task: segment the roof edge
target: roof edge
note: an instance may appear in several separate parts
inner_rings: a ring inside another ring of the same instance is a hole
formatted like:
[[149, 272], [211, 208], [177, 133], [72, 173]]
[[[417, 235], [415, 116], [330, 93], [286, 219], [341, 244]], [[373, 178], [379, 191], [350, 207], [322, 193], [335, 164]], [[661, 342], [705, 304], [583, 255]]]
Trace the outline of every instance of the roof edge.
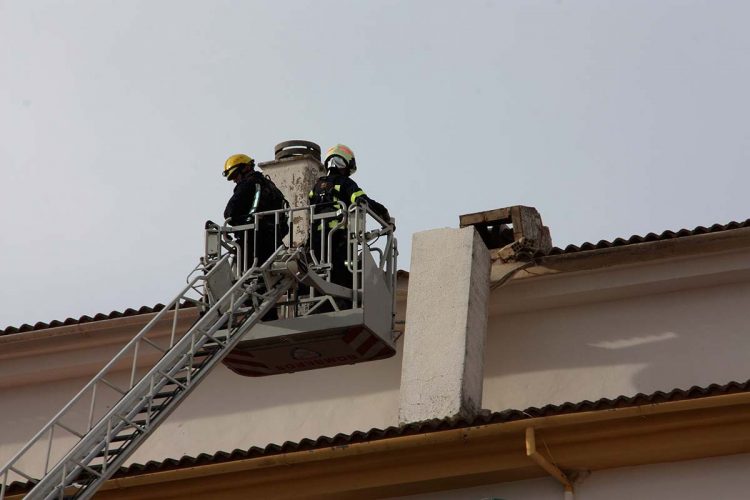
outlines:
[[537, 264], [528, 268], [528, 272], [519, 272], [513, 279], [527, 279], [552, 274], [590, 270], [609, 267], [639, 264], [646, 262], [711, 254], [727, 253], [750, 249], [750, 226], [734, 230], [701, 234], [663, 240], [647, 241], [618, 246], [612, 246], [572, 252], [558, 253], [538, 257]]
[[[300, 450], [268, 456], [151, 473], [137, 474], [133, 476], [121, 476], [105, 485], [102, 491], [151, 485], [158, 483], [207, 478], [218, 475], [265, 470], [269, 468], [311, 464], [318, 462], [341, 463], [341, 459], [366, 459], [367, 455], [406, 454], [428, 447], [452, 449], [487, 439], [505, 439], [519, 437], [529, 428], [549, 434], [552, 430], [576, 426], [579, 432], [587, 425], [601, 424], [602, 428], [621, 430], [622, 420], [635, 419], [641, 421], [645, 418], [661, 415], [673, 415], [678, 419], [707, 411], [719, 412], [730, 406], [750, 405], [750, 393], [745, 392], [678, 401], [671, 401], [620, 408], [535, 417], [508, 422], [492, 423], [417, 434], [392, 437], [344, 445], [307, 450]], [[654, 463], [644, 450], [643, 463]], [[706, 456], [713, 456], [711, 451], [706, 451]], [[544, 472], [539, 470], [537, 476], [543, 476]], [[599, 440], [606, 440], [605, 436], [600, 435]]]

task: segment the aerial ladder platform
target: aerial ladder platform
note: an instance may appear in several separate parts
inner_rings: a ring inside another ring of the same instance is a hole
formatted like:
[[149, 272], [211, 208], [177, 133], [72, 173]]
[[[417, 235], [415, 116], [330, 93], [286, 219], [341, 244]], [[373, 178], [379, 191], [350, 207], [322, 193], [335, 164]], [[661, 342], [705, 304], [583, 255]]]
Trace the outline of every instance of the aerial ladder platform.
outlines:
[[[395, 354], [394, 319], [397, 247], [392, 221], [384, 221], [362, 204], [318, 214], [314, 207], [290, 208], [254, 214], [248, 224], [237, 226], [206, 223], [205, 254], [188, 278], [187, 285], [84, 386], [0, 471], [0, 500], [5, 499], [13, 482], [24, 482], [32, 488], [26, 492], [26, 499], [89, 499], [220, 362], [238, 374], [252, 377], [273, 375], [387, 358]], [[347, 268], [352, 274], [351, 288], [331, 281], [333, 242], [337, 232], [346, 236]], [[256, 256], [262, 221], [274, 220], [274, 252], [261, 263]], [[281, 239], [280, 224], [292, 226], [302, 216], [309, 224], [307, 240], [298, 245]], [[178, 315], [197, 306], [201, 315], [184, 334], [177, 331]], [[156, 326], [171, 319], [171, 333], [168, 339], [155, 335]], [[280, 319], [263, 321], [264, 316], [275, 308]], [[309, 245], [316, 230], [320, 231], [319, 245]]]

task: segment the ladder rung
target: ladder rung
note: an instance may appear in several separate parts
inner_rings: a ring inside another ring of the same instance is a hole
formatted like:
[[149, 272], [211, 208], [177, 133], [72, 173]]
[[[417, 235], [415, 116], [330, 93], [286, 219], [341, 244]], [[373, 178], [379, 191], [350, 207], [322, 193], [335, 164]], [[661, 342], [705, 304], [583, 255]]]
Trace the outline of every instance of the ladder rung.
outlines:
[[156, 400], [157, 399], [163, 399], [175, 396], [177, 394], [176, 391], [168, 391], [164, 392], [160, 392], [155, 394], [152, 399]]
[[130, 434], [114, 436], [110, 441], [111, 442], [121, 442], [128, 441], [136, 437], [137, 437], [138, 433], [130, 433]]
[[207, 356], [212, 354], [216, 352], [216, 349], [202, 349], [193, 353], [193, 357], [195, 358]]
[[115, 416], [119, 419], [129, 427], [135, 426], [138, 430], [144, 432], [148, 431], [144, 427], [146, 424], [146, 420], [139, 420], [135, 421], [135, 420], [128, 419], [120, 415]]
[[[150, 409], [151, 412], [159, 412], [166, 408], [168, 406], [168, 402], [165, 402], [158, 405], [152, 406]], [[145, 413], [149, 413], [149, 409], [147, 405], [138, 412], [138, 416]]]
[[171, 377], [173, 378], [168, 378], [165, 387], [168, 386], [173, 385], [177, 385], [177, 383], [184, 385], [187, 381], [187, 377]]
[[[124, 450], [121, 448], [117, 449], [110, 449], [106, 450], [106, 456], [109, 457], [113, 457], [118, 455]], [[103, 458], [105, 455], [105, 450], [100, 450], [95, 456], [95, 458]]]
[[[96, 476], [101, 477], [101, 471], [96, 470], [89, 466], [80, 462], [73, 460], [73, 463], [83, 468], [85, 472], [87, 472], [93, 476]], [[103, 452], [102, 450], [102, 454], [103, 456]]]
[[86, 481], [90, 481], [95, 479], [101, 476], [101, 472], [103, 468], [100, 464], [91, 464], [88, 468], [92, 469], [93, 473], [88, 471], [84, 469], [79, 476], [76, 482], [80, 483]]
[[[187, 377], [179, 377], [171, 376], [166, 373], [162, 371], [158, 371], [159, 375], [163, 376], [166, 380], [165, 386], [168, 385], [180, 385], [183, 389], [187, 389], [186, 384], [188, 380]], [[191, 367], [185, 367], [189, 369]], [[183, 369], [178, 370], [182, 371]]]

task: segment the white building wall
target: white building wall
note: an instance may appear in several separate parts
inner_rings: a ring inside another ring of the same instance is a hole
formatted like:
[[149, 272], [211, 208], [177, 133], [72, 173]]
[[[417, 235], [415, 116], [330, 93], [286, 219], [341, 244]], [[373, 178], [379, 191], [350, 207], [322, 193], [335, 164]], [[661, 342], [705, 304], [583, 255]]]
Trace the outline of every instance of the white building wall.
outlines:
[[132, 461], [143, 463], [148, 460], [233, 450], [284, 442], [347, 433], [374, 427], [382, 428], [397, 424], [401, 354], [386, 360], [298, 373], [256, 378], [240, 377], [222, 366], [201, 384], [195, 391], [133, 456]]
[[[656, 270], [652, 264], [514, 281], [492, 293], [485, 360], [484, 409], [500, 410], [624, 395], [747, 379], [746, 356], [750, 349], [750, 325], [743, 315], [750, 302], [750, 277], [745, 267], [750, 267], [748, 253], [662, 262]], [[388, 360], [273, 377], [251, 378], [237, 376], [222, 366], [216, 369], [132, 458], [141, 462], [256, 446], [397, 425], [402, 360], [400, 354]], [[67, 377], [63, 370], [56, 379], [13, 387], [11, 369], [0, 387], [0, 463], [6, 462], [88, 379]], [[440, 331], [434, 331], [435, 343], [440, 343]], [[403, 319], [403, 302], [399, 302], [399, 317]], [[102, 366], [107, 359], [97, 359], [96, 367]], [[75, 350], [60, 355], [76, 356]]]
[[[689, 461], [622, 468], [594, 472], [575, 485], [575, 500], [706, 500], [710, 499], [725, 500], [742, 500], [750, 498], [750, 476], [746, 473], [750, 465], [750, 454], [737, 455]], [[497, 484], [392, 498], [402, 500], [559, 500], [564, 499], [562, 486], [551, 478]]]
[[[750, 351], [750, 324], [743, 313], [750, 305], [750, 281], [735, 282], [733, 275], [725, 275], [723, 284], [710, 279], [704, 286], [673, 291], [642, 293], [647, 288], [629, 287], [617, 290], [617, 296], [589, 294], [577, 303], [558, 307], [545, 303], [543, 307], [506, 313], [496, 310], [490, 318], [486, 352], [484, 397], [483, 406], [493, 410], [510, 408], [519, 409], [555, 404], [646, 393], [735, 381], [743, 382], [748, 379], [746, 353]], [[629, 269], [631, 279], [649, 278], [649, 267]], [[514, 292], [514, 286], [509, 286], [493, 298], [497, 301]], [[587, 275], [593, 285], [601, 280], [606, 271]], [[542, 278], [526, 285], [544, 290], [546, 279]], [[575, 277], [578, 290], [587, 276]], [[672, 286], [686, 286], [679, 279]]]
[[[142, 463], [147, 461], [232, 450], [318, 437], [377, 427], [381, 428], [397, 424], [401, 358], [400, 353], [386, 360], [298, 373], [256, 378], [241, 377], [220, 364], [204, 381], [134, 454], [131, 461]], [[0, 463], [4, 463], [56, 413], [89, 379], [76, 378], [0, 390]], [[84, 423], [89, 408], [84, 403], [79, 413], [80, 421]], [[40, 448], [37, 457], [42, 460], [44, 450]]]

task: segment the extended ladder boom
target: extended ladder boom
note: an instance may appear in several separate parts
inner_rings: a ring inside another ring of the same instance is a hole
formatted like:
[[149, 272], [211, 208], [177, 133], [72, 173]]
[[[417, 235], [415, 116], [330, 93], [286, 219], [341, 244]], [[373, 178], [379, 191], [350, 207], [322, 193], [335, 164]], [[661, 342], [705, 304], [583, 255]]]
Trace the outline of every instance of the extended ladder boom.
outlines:
[[[382, 221], [365, 206], [353, 205], [345, 209], [319, 213], [315, 206], [282, 209], [253, 214], [252, 220], [242, 226], [219, 225], [207, 221], [205, 255], [190, 275], [187, 285], [0, 470], [0, 500], [4, 499], [13, 481], [25, 480], [33, 485], [26, 498], [41, 500], [72, 498], [89, 499], [176, 408], [219, 362], [224, 362], [230, 370], [245, 376], [263, 376], [382, 359], [396, 354], [393, 336], [397, 249], [391, 221]], [[274, 220], [273, 245], [277, 249], [263, 262], [259, 262], [258, 240], [269, 235], [263, 221]], [[281, 241], [287, 219], [290, 237], [295, 234], [294, 220], [300, 218], [310, 222], [305, 241]], [[188, 306], [196, 305], [202, 316], [183, 334], [178, 333], [179, 316]], [[351, 274], [351, 283], [337, 284], [331, 279], [335, 255]], [[333, 237], [345, 242], [346, 259], [333, 251]], [[258, 325], [260, 319], [276, 307], [283, 317]], [[171, 319], [171, 335], [165, 336], [163, 325]], [[375, 221], [376, 229], [367, 230], [367, 217]], [[316, 358], [296, 358], [298, 350]]]
[[[104, 481], [111, 477], [134, 451], [205, 377], [209, 372], [276, 303], [295, 281], [290, 275], [273, 271], [298, 256], [299, 250], [288, 251], [282, 245], [263, 265], [251, 268], [241, 276], [183, 336], [175, 341], [176, 318], [180, 305], [201, 281], [208, 281], [227, 270], [229, 254], [204, 269], [205, 274], [196, 277], [155, 317], [18, 453], [0, 471], [0, 500], [4, 498], [11, 473], [36, 483], [26, 498], [35, 499], [90, 498]], [[148, 337], [156, 325], [171, 309], [175, 316], [169, 345], [163, 347], [155, 340]], [[113, 390], [122, 397], [97, 422], [95, 412], [99, 403], [97, 393], [106, 389]], [[75, 429], [64, 422], [86, 403], [91, 404], [87, 429]], [[141, 379], [136, 380], [136, 373], [145, 356], [140, 352], [147, 348], [154, 349], [163, 354]], [[35, 471], [25, 462], [37, 445], [48, 447], [43, 470]], [[54, 450], [56, 433], [66, 432], [77, 437], [77, 442], [66, 451]], [[125, 385], [117, 384], [115, 371], [121, 371], [124, 360], [132, 363], [130, 382]]]

